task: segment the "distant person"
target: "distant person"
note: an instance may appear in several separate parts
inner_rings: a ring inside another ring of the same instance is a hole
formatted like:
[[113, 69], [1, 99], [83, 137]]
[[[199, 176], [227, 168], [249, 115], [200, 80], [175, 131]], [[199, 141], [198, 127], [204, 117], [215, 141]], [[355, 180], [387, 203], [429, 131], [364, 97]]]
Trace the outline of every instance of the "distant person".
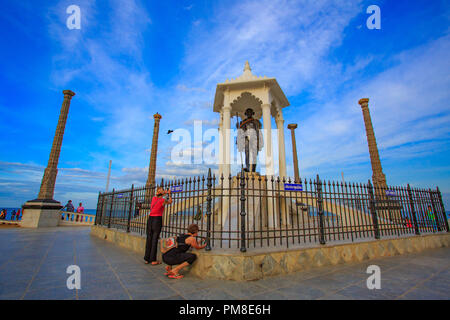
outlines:
[[7, 215], [6, 209], [2, 209], [2, 211], [0, 213], [0, 218], [1, 220], [5, 220], [6, 218], [6, 213]]
[[10, 217], [11, 221], [14, 221], [15, 220], [16, 212], [14, 209], [11, 214], [11, 219]]
[[69, 200], [67, 204], [64, 206], [62, 210], [66, 209], [67, 212], [73, 212], [75, 211], [74, 207], [72, 203], [72, 200]]
[[[164, 205], [172, 203], [171, 192], [169, 188], [166, 192], [162, 187], [157, 188], [157, 193], [155, 197], [153, 197], [151, 204], [150, 212], [149, 216], [147, 220], [147, 232], [146, 247], [144, 259], [146, 264], [157, 265], [162, 263], [157, 260], [157, 249], [159, 236], [162, 228], [162, 217], [164, 210]], [[168, 193], [168, 197], [167, 201], [163, 196]]]
[[16, 220], [19, 221], [20, 219], [20, 217], [21, 209], [18, 209], [16, 213]]
[[[180, 270], [185, 267], [193, 264], [197, 257], [194, 253], [188, 253], [187, 251], [192, 247], [196, 249], [202, 249], [206, 247], [206, 244], [200, 245], [197, 243], [196, 236], [198, 235], [199, 227], [195, 224], [191, 224], [187, 229], [187, 233], [177, 236], [177, 246], [171, 249], [162, 255], [162, 259], [168, 266], [166, 269], [167, 273], [166, 274], [169, 278], [176, 279], [181, 279], [183, 276], [179, 274]], [[178, 266], [172, 269], [173, 264]]]
[[83, 208], [82, 203], [79, 203], [79, 205], [76, 212], [79, 213], [84, 213], [84, 206]]

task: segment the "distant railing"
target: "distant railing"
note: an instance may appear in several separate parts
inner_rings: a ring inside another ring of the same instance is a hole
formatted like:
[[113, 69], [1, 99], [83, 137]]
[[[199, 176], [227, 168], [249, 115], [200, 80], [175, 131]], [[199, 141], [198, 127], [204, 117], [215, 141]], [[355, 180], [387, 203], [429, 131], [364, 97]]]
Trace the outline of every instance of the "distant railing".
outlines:
[[59, 223], [59, 225], [93, 225], [95, 221], [95, 217], [96, 216], [87, 214], [74, 212], [61, 212], [61, 219]]
[[[295, 182], [290, 179], [260, 176], [256, 174], [242, 173], [235, 177], [223, 177], [217, 178], [209, 172], [208, 177], [201, 177], [161, 182], [162, 188], [172, 188], [172, 204], [166, 206], [163, 217], [162, 237], [184, 233], [189, 224], [196, 223], [200, 227], [199, 235], [207, 240], [207, 250], [214, 248], [237, 248], [244, 252], [249, 248], [309, 245], [388, 238], [442, 232], [450, 232], [439, 187], [434, 190], [391, 186], [387, 187], [373, 186], [370, 181], [366, 184], [323, 181], [317, 176], [315, 180]], [[155, 193], [155, 186], [138, 188], [131, 189], [99, 194], [95, 224], [144, 235], [152, 197]]]

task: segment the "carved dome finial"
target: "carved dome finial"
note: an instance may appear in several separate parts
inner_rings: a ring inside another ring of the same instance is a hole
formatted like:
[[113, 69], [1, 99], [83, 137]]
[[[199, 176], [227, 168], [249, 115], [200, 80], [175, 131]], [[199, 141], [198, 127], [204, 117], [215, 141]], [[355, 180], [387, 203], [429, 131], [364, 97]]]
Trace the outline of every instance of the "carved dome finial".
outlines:
[[248, 60], [245, 62], [244, 72], [249, 71], [251, 72], [251, 70]]

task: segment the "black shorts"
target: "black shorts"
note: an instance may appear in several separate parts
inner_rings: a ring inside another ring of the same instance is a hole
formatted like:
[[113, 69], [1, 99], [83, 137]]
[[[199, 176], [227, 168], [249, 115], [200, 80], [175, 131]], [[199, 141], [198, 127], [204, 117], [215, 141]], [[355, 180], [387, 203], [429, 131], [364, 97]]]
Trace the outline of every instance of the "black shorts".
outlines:
[[186, 252], [173, 252], [169, 251], [162, 255], [162, 259], [164, 263], [171, 266], [174, 265], [178, 265], [184, 262], [188, 262], [191, 265], [196, 259], [197, 258], [195, 254]]

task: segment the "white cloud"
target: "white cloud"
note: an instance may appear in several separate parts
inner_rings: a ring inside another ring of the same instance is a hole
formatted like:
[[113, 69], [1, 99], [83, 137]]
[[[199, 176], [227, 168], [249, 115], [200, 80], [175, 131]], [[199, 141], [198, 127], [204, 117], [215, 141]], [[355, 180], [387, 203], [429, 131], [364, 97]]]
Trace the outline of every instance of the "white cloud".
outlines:
[[141, 0], [122, 1], [113, 0], [109, 2], [110, 10], [99, 12], [99, 4], [91, 1], [82, 1], [78, 4], [81, 8], [82, 16], [82, 27], [80, 32], [69, 32], [62, 21], [66, 17], [60, 14], [68, 2], [62, 1], [52, 9], [48, 17], [50, 35], [60, 49], [54, 57], [54, 66], [52, 77], [56, 87], [76, 86], [82, 82], [85, 91], [78, 91], [76, 97], [93, 109], [91, 120], [97, 123], [101, 134], [94, 138], [97, 144], [108, 150], [108, 154], [91, 151], [92, 167], [113, 158], [116, 165], [123, 166], [138, 162], [146, 157], [145, 151], [151, 143], [152, 131], [147, 128], [153, 124], [148, 119], [152, 114], [148, 103], [154, 99], [155, 93], [149, 72], [144, 64], [142, 54], [145, 44], [144, 35], [151, 25], [151, 19]]
[[241, 72], [245, 60], [249, 60], [252, 66], [258, 66], [261, 75], [276, 76], [284, 89], [290, 94], [296, 94], [313, 80], [323, 77], [324, 82], [331, 82], [329, 69], [325, 59], [331, 48], [339, 45], [344, 35], [343, 31], [352, 17], [361, 12], [360, 1], [295, 1], [265, 1], [245, 1], [231, 7], [227, 6], [227, 10], [217, 10], [218, 14], [213, 17], [215, 24], [195, 28], [191, 36], [192, 40], [187, 42], [186, 54], [184, 69], [188, 74], [194, 67], [196, 71], [193, 83], [205, 84], [209, 87]]
[[441, 139], [448, 139], [450, 131], [450, 108], [448, 104], [450, 81], [448, 74], [450, 64], [447, 58], [447, 53], [450, 48], [450, 37], [444, 37], [419, 48], [405, 52], [398, 56], [398, 61], [396, 66], [359, 85], [353, 90], [335, 98], [330, 103], [323, 105], [315, 105], [315, 112], [301, 122], [298, 132], [300, 142], [304, 169], [315, 168], [325, 164], [337, 167], [353, 158], [357, 161], [362, 161], [361, 157], [368, 159], [367, 143], [361, 109], [357, 102], [361, 98], [370, 97], [369, 106], [376, 137], [382, 158], [390, 157], [400, 159], [414, 158], [429, 155], [442, 145]]

